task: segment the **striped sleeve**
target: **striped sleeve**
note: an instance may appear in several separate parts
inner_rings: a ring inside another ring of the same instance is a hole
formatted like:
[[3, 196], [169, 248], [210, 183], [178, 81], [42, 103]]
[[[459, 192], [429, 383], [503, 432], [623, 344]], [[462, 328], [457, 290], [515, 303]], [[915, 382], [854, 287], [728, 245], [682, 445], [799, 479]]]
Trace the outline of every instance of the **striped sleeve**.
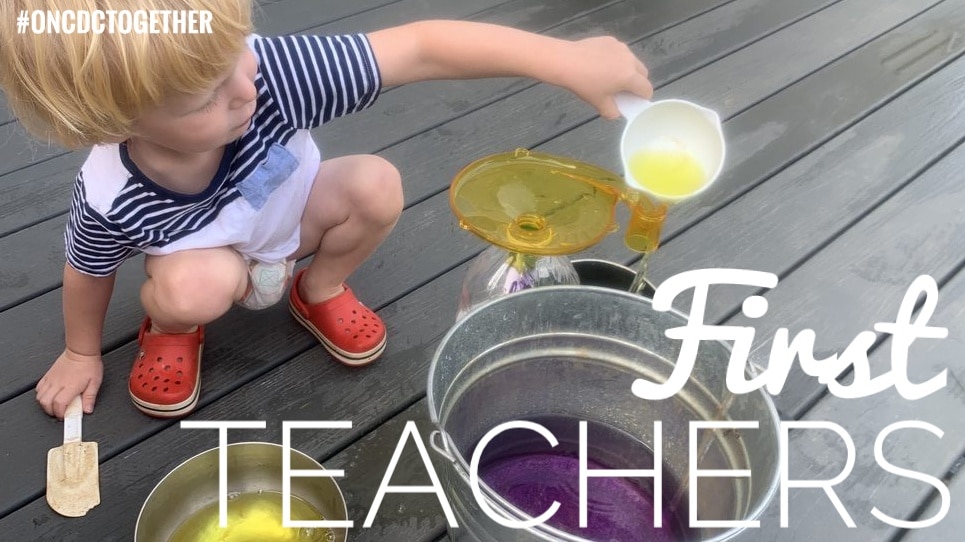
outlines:
[[85, 201], [82, 174], [76, 180], [65, 234], [66, 260], [70, 266], [82, 273], [94, 276], [107, 276], [115, 272], [120, 265], [136, 251], [118, 241], [124, 237], [120, 232], [113, 231], [107, 226], [109, 222]]
[[374, 102], [381, 88], [381, 81], [374, 55], [367, 38], [361, 34], [336, 36], [295, 35], [254, 39], [254, 47], [259, 59], [261, 73], [269, 92], [288, 121], [297, 129], [316, 127], [337, 117], [362, 110]]

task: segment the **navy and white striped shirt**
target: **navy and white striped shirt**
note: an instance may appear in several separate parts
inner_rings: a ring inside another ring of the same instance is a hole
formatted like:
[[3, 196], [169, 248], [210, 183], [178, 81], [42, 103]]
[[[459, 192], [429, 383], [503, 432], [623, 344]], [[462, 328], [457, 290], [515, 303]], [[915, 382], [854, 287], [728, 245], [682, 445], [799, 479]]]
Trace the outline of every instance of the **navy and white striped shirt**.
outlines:
[[[65, 237], [67, 262], [78, 271], [95, 276], [110, 276], [125, 260], [138, 252], [164, 253], [173, 247], [193, 246], [185, 241], [207, 228], [231, 230], [231, 223], [224, 223], [223, 216], [233, 205], [245, 200], [246, 208], [259, 208], [278, 184], [302, 167], [317, 170], [318, 152], [307, 131], [337, 117], [369, 107], [376, 99], [382, 86], [373, 53], [365, 35], [326, 36], [298, 36], [270, 38], [251, 36], [247, 42], [258, 60], [256, 112], [246, 133], [226, 148], [217, 172], [208, 187], [199, 194], [188, 195], [171, 192], [148, 179], [129, 158], [125, 144], [94, 146], [77, 177]], [[243, 245], [261, 232], [249, 232], [246, 238], [233, 239], [231, 231], [218, 232], [227, 244]], [[307, 157], [314, 151], [315, 164], [298, 164]]]

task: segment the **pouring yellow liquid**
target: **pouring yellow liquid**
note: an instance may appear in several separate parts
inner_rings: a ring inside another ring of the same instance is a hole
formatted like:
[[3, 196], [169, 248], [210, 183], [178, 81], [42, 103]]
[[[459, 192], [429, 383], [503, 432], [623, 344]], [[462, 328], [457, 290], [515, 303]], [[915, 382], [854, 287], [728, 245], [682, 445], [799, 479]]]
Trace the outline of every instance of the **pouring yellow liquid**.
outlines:
[[[264, 491], [252, 493], [244, 493], [228, 499], [227, 527], [221, 528], [219, 524], [219, 509], [217, 501], [203, 507], [179, 525], [168, 542], [330, 542], [335, 540], [334, 534], [330, 529], [314, 528], [282, 528], [282, 494], [278, 492]], [[324, 518], [314, 507], [298, 497], [292, 496], [291, 503], [291, 519], [295, 521], [318, 521]]]
[[640, 150], [632, 154], [629, 160], [629, 173], [637, 185], [653, 194], [677, 199], [695, 193], [703, 187], [707, 179], [704, 170], [695, 158], [680, 145], [658, 145]]

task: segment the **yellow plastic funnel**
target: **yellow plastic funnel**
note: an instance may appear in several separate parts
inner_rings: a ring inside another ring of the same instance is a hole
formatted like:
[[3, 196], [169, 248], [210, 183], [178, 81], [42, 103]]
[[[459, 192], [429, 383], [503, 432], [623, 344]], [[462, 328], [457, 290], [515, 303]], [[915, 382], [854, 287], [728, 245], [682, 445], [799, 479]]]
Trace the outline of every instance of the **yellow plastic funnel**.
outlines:
[[[517, 149], [516, 151], [487, 156], [468, 165], [457, 174], [450, 187], [450, 203], [460, 225], [490, 243], [514, 252], [537, 255], [563, 255], [578, 252], [594, 245], [610, 232], [616, 231], [615, 208], [618, 201], [626, 200], [634, 216], [626, 239], [628, 247], [639, 252], [656, 248], [667, 205], [642, 201], [642, 196], [629, 189], [619, 175], [598, 166], [549, 154]], [[644, 223], [650, 223], [649, 229], [632, 226]]]

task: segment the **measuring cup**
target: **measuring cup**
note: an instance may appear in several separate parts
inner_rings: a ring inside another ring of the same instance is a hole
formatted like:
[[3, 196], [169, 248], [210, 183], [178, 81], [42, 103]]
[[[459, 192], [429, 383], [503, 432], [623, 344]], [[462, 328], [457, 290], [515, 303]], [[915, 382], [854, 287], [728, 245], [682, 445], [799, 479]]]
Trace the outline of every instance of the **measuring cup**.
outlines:
[[[616, 104], [621, 113], [627, 120], [620, 143], [621, 158], [625, 173], [625, 180], [630, 187], [643, 192], [662, 202], [673, 203], [692, 197], [706, 190], [719, 176], [725, 157], [725, 147], [720, 118], [716, 112], [684, 100], [674, 99], [650, 101], [629, 93], [620, 93], [615, 98]], [[649, 149], [688, 153], [699, 165], [703, 174], [702, 182], [694, 190], [676, 194], [660, 193], [633, 176], [630, 165], [634, 153]]]

